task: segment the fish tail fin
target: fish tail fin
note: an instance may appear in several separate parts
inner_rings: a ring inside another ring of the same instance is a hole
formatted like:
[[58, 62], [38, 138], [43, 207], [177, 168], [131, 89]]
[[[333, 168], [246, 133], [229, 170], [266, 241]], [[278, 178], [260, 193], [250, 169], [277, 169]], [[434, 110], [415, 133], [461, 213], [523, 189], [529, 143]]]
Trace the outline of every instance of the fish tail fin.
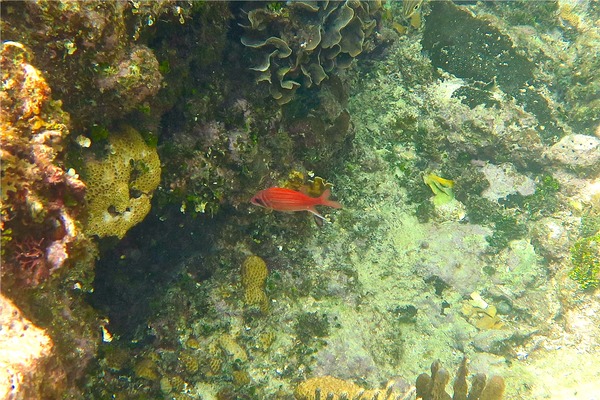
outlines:
[[331, 200], [329, 200], [329, 197], [331, 193], [330, 189], [328, 187], [322, 194], [319, 198], [320, 199], [320, 203], [318, 204], [338, 209], [343, 207], [342, 206], [339, 202]]

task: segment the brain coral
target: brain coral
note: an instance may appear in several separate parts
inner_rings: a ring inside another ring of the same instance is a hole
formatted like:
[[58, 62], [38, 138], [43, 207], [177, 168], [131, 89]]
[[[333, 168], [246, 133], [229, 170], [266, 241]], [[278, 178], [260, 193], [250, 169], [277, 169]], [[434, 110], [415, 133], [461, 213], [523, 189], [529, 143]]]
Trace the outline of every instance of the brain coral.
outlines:
[[84, 169], [85, 180], [88, 186], [86, 197], [88, 204], [88, 217], [85, 230], [87, 234], [101, 237], [110, 236], [116, 236], [122, 238], [129, 229], [144, 219], [151, 207], [150, 202], [153, 192], [159, 184], [161, 171], [160, 162], [156, 149], [147, 145], [139, 133], [131, 127], [124, 127], [121, 131], [109, 137], [110, 150], [108, 155], [102, 160], [91, 159], [86, 162]]
[[245, 292], [245, 302], [249, 305], [256, 305], [260, 307], [261, 311], [266, 312], [268, 309], [268, 299], [265, 293], [265, 282], [268, 274], [268, 270], [266, 264], [263, 259], [257, 256], [250, 256], [242, 263], [241, 274], [241, 279]]
[[257, 82], [268, 82], [271, 96], [281, 105], [289, 102], [300, 85], [299, 78], [306, 87], [317, 86], [335, 70], [347, 68], [353, 59], [364, 50], [367, 37], [374, 31], [381, 11], [381, 3], [377, 1], [324, 1], [320, 2], [304, 1], [295, 1], [279, 8], [270, 7], [264, 3], [257, 2], [257, 7], [247, 12], [247, 21], [240, 25], [246, 30], [241, 39], [242, 45], [255, 50], [256, 57], [255, 64], [251, 69], [258, 72]]

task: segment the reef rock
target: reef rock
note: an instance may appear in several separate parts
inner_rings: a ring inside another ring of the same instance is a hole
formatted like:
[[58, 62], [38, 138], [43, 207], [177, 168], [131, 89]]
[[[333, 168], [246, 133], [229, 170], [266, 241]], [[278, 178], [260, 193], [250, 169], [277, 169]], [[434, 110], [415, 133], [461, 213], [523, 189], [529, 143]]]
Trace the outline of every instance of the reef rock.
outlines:
[[[11, 301], [0, 295], [0, 353], [0, 399], [29, 399], [42, 398], [43, 393], [48, 398], [60, 397], [56, 389], [64, 383], [64, 378], [56, 368], [52, 368], [52, 374], [48, 374], [53, 358], [53, 343], [43, 330], [37, 327], [22, 316], [20, 311]], [[42, 381], [51, 381], [50, 385], [41, 385]]]
[[589, 168], [587, 167], [597, 168], [600, 163], [600, 139], [592, 136], [577, 134], [572, 134], [564, 137], [546, 152], [546, 156], [550, 159], [560, 164], [574, 168]]

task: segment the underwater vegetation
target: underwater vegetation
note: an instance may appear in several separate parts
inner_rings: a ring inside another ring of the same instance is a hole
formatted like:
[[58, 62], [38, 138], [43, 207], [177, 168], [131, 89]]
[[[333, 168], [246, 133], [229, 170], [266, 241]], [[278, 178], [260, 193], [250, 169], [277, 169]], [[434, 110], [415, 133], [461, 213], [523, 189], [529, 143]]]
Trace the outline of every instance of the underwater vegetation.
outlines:
[[583, 289], [588, 289], [597, 288], [600, 284], [600, 232], [593, 236], [581, 238], [575, 243], [571, 249], [571, 259], [573, 266], [569, 276], [579, 283]]

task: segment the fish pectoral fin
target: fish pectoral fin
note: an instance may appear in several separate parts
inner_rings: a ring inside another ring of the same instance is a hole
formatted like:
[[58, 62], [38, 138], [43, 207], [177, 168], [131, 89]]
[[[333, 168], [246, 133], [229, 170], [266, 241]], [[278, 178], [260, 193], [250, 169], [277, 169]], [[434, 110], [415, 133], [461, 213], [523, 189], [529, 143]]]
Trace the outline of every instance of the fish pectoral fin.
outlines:
[[308, 207], [307, 210], [308, 211], [315, 215], [317, 217], [323, 220], [323, 221], [327, 221], [316, 209], [314, 206], [310, 206], [312, 207]]

